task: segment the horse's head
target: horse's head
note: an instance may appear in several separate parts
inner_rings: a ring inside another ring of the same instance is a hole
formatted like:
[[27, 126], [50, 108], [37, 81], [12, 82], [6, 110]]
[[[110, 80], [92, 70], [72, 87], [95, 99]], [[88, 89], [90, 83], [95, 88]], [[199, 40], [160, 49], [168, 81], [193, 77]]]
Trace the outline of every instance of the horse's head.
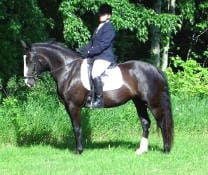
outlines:
[[25, 82], [28, 87], [30, 87], [34, 86], [37, 79], [37, 77], [41, 72], [41, 59], [42, 61], [41, 55], [40, 55], [35, 51], [34, 50], [30, 45], [28, 45], [23, 41], [21, 41], [22, 45], [24, 49], [24, 57], [23, 55], [24, 63], [24, 76]]

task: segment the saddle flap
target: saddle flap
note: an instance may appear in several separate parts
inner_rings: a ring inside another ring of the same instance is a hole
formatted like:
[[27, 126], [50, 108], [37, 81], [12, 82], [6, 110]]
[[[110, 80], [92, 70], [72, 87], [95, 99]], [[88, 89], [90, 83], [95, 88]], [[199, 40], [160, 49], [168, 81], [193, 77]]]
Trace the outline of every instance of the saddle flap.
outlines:
[[[101, 79], [103, 83], [103, 91], [106, 91], [118, 89], [123, 85], [123, 80], [120, 68], [117, 66], [114, 67], [106, 70], [101, 77]], [[88, 68], [87, 59], [84, 59], [81, 66], [81, 80], [83, 85], [86, 89], [90, 90], [90, 85], [88, 73]]]

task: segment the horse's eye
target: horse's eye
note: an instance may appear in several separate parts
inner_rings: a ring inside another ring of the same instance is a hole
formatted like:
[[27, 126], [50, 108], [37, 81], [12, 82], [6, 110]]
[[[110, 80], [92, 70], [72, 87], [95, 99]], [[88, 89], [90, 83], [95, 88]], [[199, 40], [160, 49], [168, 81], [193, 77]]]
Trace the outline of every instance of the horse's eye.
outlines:
[[32, 54], [31, 53], [27, 53], [26, 56], [26, 63], [28, 64], [32, 63]]

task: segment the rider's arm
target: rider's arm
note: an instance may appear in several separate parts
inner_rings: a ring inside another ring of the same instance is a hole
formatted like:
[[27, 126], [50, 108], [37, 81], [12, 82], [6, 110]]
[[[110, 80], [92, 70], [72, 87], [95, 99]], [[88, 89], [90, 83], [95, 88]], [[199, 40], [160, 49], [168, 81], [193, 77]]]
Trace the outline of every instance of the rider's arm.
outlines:
[[88, 50], [91, 48], [92, 44], [92, 40], [90, 40], [88, 44], [80, 48], [79, 51], [83, 57], [87, 57], [88, 55]]
[[87, 56], [92, 57], [96, 55], [99, 55], [101, 53], [106, 49], [111, 46], [112, 43], [115, 36], [115, 32], [113, 28], [111, 27], [113, 26], [108, 26], [103, 32], [101, 36], [96, 42], [96, 46], [94, 43], [93, 45], [90, 49], [89, 47], [88, 54], [89, 55]]

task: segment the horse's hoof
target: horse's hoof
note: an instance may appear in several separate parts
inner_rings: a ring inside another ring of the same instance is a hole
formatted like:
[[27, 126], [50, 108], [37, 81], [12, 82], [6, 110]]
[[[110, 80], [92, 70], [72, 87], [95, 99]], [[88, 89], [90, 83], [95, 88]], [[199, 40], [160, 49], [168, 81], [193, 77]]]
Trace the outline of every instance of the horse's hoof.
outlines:
[[170, 153], [170, 149], [171, 149], [169, 145], [165, 145], [164, 147], [164, 151], [163, 149], [164, 153]]
[[83, 151], [84, 150], [76, 150], [73, 152], [77, 155], [81, 155]]
[[136, 150], [135, 154], [138, 156], [148, 152], [148, 150], [139, 148], [139, 149]]
[[165, 149], [163, 151], [165, 154], [169, 154], [170, 153], [170, 149]]

